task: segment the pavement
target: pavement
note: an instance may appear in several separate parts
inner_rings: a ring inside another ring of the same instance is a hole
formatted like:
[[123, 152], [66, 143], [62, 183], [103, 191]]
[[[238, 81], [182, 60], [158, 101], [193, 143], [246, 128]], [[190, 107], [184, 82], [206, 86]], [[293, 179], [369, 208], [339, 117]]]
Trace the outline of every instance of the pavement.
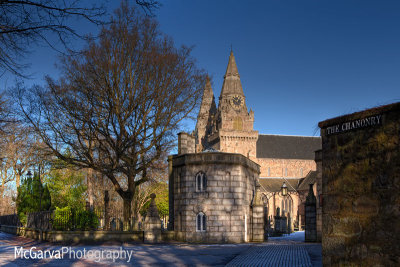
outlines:
[[304, 243], [304, 232], [299, 232], [277, 238], [270, 238], [268, 242], [260, 243], [230, 244], [191, 244], [181, 243], [152, 245], [148, 244], [117, 244], [79, 245], [71, 246], [48, 243], [12, 235], [0, 232], [0, 266], [12, 267], [17, 266], [74, 266], [78, 267], [83, 266], [274, 266], [302, 266], [307, 267], [322, 266], [321, 244], [315, 243]]

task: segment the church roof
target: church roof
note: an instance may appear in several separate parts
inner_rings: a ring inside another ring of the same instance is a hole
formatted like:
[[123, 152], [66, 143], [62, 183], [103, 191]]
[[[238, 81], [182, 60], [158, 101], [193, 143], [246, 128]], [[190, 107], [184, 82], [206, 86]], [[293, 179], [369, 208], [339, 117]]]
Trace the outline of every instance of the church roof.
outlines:
[[316, 181], [317, 171], [310, 171], [304, 179], [299, 186], [298, 190], [303, 191], [308, 191], [309, 189], [309, 184], [314, 184]]
[[278, 135], [264, 135], [260, 134], [258, 138], [256, 146], [257, 152], [256, 158], [270, 158], [293, 159], [306, 159], [313, 160], [315, 157], [314, 151], [321, 149], [321, 137], [292, 136]]
[[269, 192], [279, 192], [284, 182], [286, 183], [289, 192], [294, 192], [295, 190], [294, 189], [298, 190], [297, 189], [301, 178], [259, 178], [259, 182], [262, 188]]
[[228, 63], [221, 92], [220, 98], [224, 95], [239, 95], [244, 96], [239, 74], [234, 55], [233, 56], [233, 51], [231, 51]]

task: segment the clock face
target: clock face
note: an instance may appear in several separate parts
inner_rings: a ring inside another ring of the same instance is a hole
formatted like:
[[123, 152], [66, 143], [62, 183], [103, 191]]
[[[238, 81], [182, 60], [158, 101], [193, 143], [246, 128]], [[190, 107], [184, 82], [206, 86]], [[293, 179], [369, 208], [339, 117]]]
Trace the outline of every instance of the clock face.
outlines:
[[232, 97], [231, 101], [231, 105], [236, 109], [240, 108], [243, 104], [244, 102], [242, 97], [238, 95], [236, 95]]

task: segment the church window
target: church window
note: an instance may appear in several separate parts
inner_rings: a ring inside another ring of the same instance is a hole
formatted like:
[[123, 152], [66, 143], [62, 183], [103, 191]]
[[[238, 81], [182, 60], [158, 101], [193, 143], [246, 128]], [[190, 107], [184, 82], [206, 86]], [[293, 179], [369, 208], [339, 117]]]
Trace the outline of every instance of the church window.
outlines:
[[195, 178], [196, 182], [196, 191], [201, 192], [206, 190], [207, 185], [207, 181], [206, 174], [203, 172], [201, 171], [197, 173]]
[[233, 129], [236, 130], [241, 130], [239, 131], [243, 130], [243, 122], [241, 117], [235, 117], [233, 123]]
[[289, 169], [285, 168], [285, 176], [288, 176], [288, 170]]
[[286, 199], [285, 202], [285, 213], [288, 213], [289, 209], [288, 208], [288, 199]]
[[271, 176], [270, 171], [270, 167], [268, 167], [268, 176]]
[[201, 212], [197, 214], [196, 219], [196, 231], [201, 232], [205, 232], [206, 230], [206, 215], [202, 212]]

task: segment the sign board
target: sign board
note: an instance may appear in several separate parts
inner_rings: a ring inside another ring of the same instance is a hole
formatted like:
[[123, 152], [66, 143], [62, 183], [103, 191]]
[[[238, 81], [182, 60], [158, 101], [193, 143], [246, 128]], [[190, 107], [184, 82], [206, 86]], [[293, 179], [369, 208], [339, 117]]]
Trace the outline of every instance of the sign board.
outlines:
[[382, 115], [376, 115], [368, 117], [359, 119], [341, 123], [332, 126], [326, 127], [326, 135], [328, 135], [345, 132], [352, 130], [378, 125], [382, 124]]

